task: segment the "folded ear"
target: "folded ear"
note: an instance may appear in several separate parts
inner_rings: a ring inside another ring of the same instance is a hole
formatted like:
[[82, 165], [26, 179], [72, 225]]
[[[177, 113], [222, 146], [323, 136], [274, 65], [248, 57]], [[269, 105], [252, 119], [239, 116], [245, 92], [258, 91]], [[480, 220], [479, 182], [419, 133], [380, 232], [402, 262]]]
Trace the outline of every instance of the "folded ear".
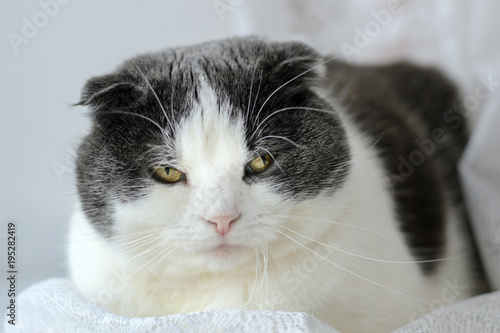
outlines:
[[279, 74], [285, 81], [294, 80], [298, 84], [308, 81], [311, 83], [317, 82], [323, 78], [326, 72], [325, 65], [323, 64], [325, 59], [317, 52], [312, 48], [305, 44], [298, 42], [287, 42], [285, 43], [279, 43], [275, 54], [276, 58], [274, 62], [275, 63], [274, 72]]
[[139, 100], [142, 95], [142, 92], [137, 84], [122, 75], [116, 74], [107, 75], [91, 78], [86, 84], [82, 90], [81, 101], [75, 105], [80, 105], [91, 106], [94, 113], [97, 113], [102, 110], [107, 110], [121, 108], [127, 108]]

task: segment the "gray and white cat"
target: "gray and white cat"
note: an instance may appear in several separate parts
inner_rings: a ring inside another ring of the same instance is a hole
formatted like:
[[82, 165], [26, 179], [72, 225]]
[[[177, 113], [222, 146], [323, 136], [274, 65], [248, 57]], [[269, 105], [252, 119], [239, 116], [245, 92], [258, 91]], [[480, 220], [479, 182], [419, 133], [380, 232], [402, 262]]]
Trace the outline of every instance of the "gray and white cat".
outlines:
[[402, 63], [378, 67], [356, 67], [323, 57], [301, 42], [273, 43], [249, 36], [137, 56], [110, 74], [88, 80], [80, 104], [90, 106], [93, 128], [78, 150], [77, 173], [80, 204], [72, 220], [69, 245], [69, 261], [72, 279], [81, 294], [112, 312], [127, 316], [153, 316], [213, 309], [260, 309], [308, 312], [343, 332], [387, 332], [402, 325], [434, 307], [471, 296], [481, 290], [483, 282], [467, 224], [455, 166], [467, 141], [466, 126], [455, 87], [437, 71]]

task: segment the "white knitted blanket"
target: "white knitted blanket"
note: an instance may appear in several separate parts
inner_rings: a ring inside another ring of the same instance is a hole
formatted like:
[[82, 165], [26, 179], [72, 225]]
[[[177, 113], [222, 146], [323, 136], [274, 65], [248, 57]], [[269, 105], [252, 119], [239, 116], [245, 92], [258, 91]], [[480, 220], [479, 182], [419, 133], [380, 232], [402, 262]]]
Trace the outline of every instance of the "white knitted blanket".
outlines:
[[[298, 312], [222, 310], [170, 315], [161, 317], [129, 318], [113, 314], [88, 301], [76, 292], [69, 281], [65, 279], [52, 279], [34, 285], [24, 292], [19, 299], [19, 316], [16, 326], [6, 324], [6, 333], [13, 332], [48, 332], [117, 332], [121, 333], [144, 332], [231, 332], [266, 333], [270, 332], [281, 333], [338, 333], [338, 331], [319, 320], [307, 314]], [[441, 333], [445, 332], [456, 333], [479, 333], [500, 332], [500, 291], [437, 309], [396, 331], [398, 333]]]

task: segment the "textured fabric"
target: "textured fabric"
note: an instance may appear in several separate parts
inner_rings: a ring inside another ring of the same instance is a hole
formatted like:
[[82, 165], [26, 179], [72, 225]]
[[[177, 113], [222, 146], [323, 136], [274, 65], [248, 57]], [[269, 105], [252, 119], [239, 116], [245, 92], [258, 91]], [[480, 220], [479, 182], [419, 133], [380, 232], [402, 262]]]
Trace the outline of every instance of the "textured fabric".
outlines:
[[497, 93], [496, 99], [489, 101], [477, 125], [461, 164], [462, 181], [470, 215], [477, 242], [485, 268], [492, 286], [496, 289], [500, 290], [500, 153], [500, 132], [498, 128], [500, 121], [500, 94]]
[[229, 310], [225, 311], [208, 311], [186, 314], [178, 314], [161, 317], [129, 318], [113, 314], [88, 301], [76, 292], [69, 281], [64, 279], [52, 279], [34, 285], [22, 293], [18, 301], [19, 317], [16, 326], [5, 324], [6, 332], [38, 332], [118, 332], [122, 333], [143, 332], [250, 332], [255, 333], [280, 332], [303, 332], [334, 333], [338, 332], [319, 320], [304, 313], [294, 312], [248, 311]]
[[500, 332], [500, 292], [496, 292], [479, 296], [443, 307], [437, 309], [424, 316], [417, 319], [410, 324], [392, 333], [495, 333]]
[[[285, 332], [337, 333], [339, 332], [314, 317], [301, 312], [245, 311], [232, 310], [224, 311], [208, 311], [186, 314], [178, 314], [160, 317], [128, 318], [113, 314], [88, 301], [76, 292], [69, 281], [65, 279], [52, 279], [34, 285], [22, 293], [18, 301], [20, 310], [17, 326], [5, 325], [6, 332], [118, 332], [122, 333], [143, 332], [247, 332], [252, 333]], [[456, 333], [479, 333], [500, 332], [500, 291], [474, 298], [437, 309], [396, 331], [398, 333], [441, 333], [445, 332]]]

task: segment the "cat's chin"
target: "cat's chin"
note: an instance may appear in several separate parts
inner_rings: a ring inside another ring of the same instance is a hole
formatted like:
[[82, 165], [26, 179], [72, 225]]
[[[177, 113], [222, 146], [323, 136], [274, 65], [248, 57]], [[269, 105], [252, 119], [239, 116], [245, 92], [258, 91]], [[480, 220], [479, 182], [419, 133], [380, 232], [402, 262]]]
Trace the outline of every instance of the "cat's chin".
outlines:
[[244, 247], [240, 246], [226, 244], [222, 244], [208, 249], [209, 250], [199, 251], [207, 255], [209, 255], [215, 257], [226, 258], [238, 255], [239, 252], [243, 251]]
[[222, 244], [204, 249], [201, 249], [196, 252], [196, 258], [197, 266], [210, 271], [220, 271], [233, 270], [246, 264], [251, 260], [255, 260], [255, 252], [247, 247], [237, 245], [225, 244]]

